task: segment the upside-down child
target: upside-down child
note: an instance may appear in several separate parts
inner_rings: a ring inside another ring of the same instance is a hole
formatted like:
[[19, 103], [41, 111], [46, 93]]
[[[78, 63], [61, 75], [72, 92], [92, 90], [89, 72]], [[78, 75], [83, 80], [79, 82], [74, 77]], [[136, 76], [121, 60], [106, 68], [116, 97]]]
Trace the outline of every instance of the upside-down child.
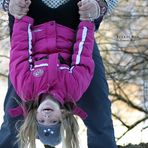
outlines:
[[27, 147], [29, 144], [31, 148], [35, 148], [35, 139], [39, 138], [44, 145], [55, 146], [62, 141], [63, 147], [70, 148], [78, 148], [79, 146], [77, 134], [78, 132], [78, 125], [74, 115], [78, 115], [84, 119], [87, 115], [82, 109], [77, 107], [76, 103], [87, 89], [93, 76], [94, 67], [94, 63], [92, 58], [92, 54], [94, 42], [94, 23], [90, 21], [80, 21], [77, 31], [56, 23], [55, 21], [50, 21], [34, 27], [34, 21], [31, 17], [25, 16], [21, 20], [15, 19], [15, 20], [11, 42], [10, 65], [10, 79], [17, 93], [22, 100], [22, 106], [17, 108], [17, 113], [15, 109], [11, 109], [10, 112], [13, 116], [17, 116], [18, 113], [23, 113], [25, 118], [19, 132], [19, 140], [21, 144], [21, 148]]

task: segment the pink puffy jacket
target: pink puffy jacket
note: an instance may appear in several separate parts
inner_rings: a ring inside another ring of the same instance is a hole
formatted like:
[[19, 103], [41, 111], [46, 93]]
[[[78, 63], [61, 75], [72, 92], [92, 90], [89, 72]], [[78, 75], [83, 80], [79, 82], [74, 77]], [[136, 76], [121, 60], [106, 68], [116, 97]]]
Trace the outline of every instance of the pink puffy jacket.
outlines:
[[[75, 102], [79, 100], [88, 87], [90, 83], [93, 76], [94, 67], [94, 63], [92, 58], [92, 54], [94, 42], [94, 24], [88, 21], [84, 21], [80, 22], [77, 32], [69, 28], [56, 23], [55, 21], [51, 21], [37, 26], [33, 26], [33, 19], [25, 15], [21, 20], [15, 20], [12, 38], [11, 42], [10, 65], [10, 78], [13, 85], [17, 93], [23, 101], [34, 100], [38, 96], [43, 93], [47, 93], [59, 101], [62, 105], [66, 102]], [[60, 63], [59, 56], [64, 57], [62, 58], [71, 64]], [[71, 58], [72, 62], [69, 62]]]

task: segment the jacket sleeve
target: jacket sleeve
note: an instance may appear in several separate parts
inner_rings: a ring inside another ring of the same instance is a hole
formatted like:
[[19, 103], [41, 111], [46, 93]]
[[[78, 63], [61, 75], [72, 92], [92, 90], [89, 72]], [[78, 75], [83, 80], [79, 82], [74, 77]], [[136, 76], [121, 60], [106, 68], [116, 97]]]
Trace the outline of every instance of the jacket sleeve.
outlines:
[[[11, 37], [11, 42], [10, 61], [9, 67], [10, 71], [10, 78], [13, 85], [17, 93], [20, 97], [23, 97], [23, 91], [26, 91], [27, 93], [28, 88], [25, 86], [27, 86], [27, 83], [32, 82], [28, 79], [31, 79], [30, 74], [30, 66], [29, 61], [31, 64], [30, 58], [29, 60], [29, 55], [31, 51], [31, 43], [30, 45], [31, 39], [31, 31], [30, 29], [33, 23], [33, 19], [29, 17], [26, 16], [19, 20], [16, 19], [14, 24], [12, 38]], [[28, 84], [29, 87], [30, 85], [30, 88], [32, 84]]]
[[[33, 19], [27, 16], [26, 16], [19, 20], [15, 20], [11, 42], [10, 63], [10, 78], [15, 89], [19, 97], [25, 102], [29, 101], [34, 100], [42, 93], [48, 93], [48, 88], [52, 87], [54, 84], [54, 80], [58, 77], [55, 77], [54, 70], [56, 66], [54, 56], [52, 56], [49, 59], [35, 60], [34, 55], [39, 54], [41, 53], [36, 53], [35, 49], [36, 41], [34, 32]], [[49, 83], [48, 81], [49, 78]]]
[[71, 67], [64, 65], [65, 64], [59, 66], [58, 74], [57, 79], [58, 77], [58, 82], [62, 84], [61, 85], [59, 84], [64, 91], [64, 97], [66, 101], [74, 102], [78, 101], [83, 94], [85, 92], [89, 85], [93, 76], [94, 68], [94, 62], [92, 58], [92, 55], [94, 43], [94, 23], [87, 21], [83, 21], [79, 24], [78, 29], [76, 39], [73, 50]]

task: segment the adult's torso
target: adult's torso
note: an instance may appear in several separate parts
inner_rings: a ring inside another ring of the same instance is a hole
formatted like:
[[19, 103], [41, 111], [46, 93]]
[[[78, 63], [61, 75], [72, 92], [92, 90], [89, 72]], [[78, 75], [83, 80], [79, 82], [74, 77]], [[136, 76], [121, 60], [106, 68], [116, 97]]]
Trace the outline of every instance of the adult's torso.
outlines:
[[55, 21], [59, 24], [66, 26], [73, 29], [76, 29], [79, 23], [79, 17], [78, 8], [77, 4], [79, 0], [66, 0], [66, 2], [64, 4], [60, 5], [56, 8], [52, 8], [45, 3], [46, 0], [42, 1], [44, 0], [32, 0], [32, 2], [29, 8], [29, 11], [27, 15], [33, 17], [35, 21], [35, 25], [37, 25], [46, 22], [55, 20], [53, 21]]

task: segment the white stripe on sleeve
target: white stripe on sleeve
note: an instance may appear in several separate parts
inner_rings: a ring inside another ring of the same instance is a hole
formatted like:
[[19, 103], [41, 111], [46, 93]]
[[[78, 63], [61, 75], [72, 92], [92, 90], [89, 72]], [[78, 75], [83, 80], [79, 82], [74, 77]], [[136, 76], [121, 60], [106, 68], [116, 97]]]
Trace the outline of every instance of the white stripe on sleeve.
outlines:
[[82, 38], [82, 39], [79, 44], [78, 55], [77, 53], [76, 60], [76, 64], [79, 64], [79, 62], [80, 64], [81, 54], [83, 50], [83, 46], [86, 39], [87, 33], [87, 29], [88, 31], [87, 27], [83, 27]]

